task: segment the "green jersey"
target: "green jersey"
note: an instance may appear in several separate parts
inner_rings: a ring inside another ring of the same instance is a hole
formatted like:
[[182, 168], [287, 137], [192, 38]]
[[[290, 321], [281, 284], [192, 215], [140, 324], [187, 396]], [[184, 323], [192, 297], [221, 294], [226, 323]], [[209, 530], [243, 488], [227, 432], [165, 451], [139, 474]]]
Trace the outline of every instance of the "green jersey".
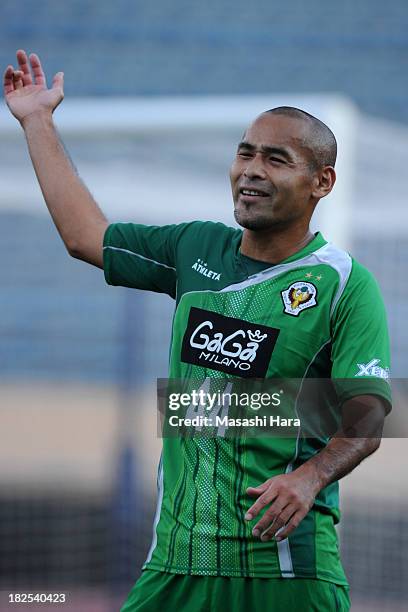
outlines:
[[[242, 231], [215, 222], [197, 222], [156, 227], [122, 223], [110, 224], [104, 238], [104, 267], [106, 280], [110, 284], [164, 292], [176, 299], [170, 358], [170, 378], [204, 380], [234, 377], [259, 379], [312, 377], [355, 380], [351, 394], [375, 393], [390, 401], [388, 381], [389, 347], [385, 312], [378, 286], [369, 272], [346, 253], [329, 243], [319, 234], [303, 249], [277, 265], [250, 259], [240, 252]], [[158, 506], [154, 523], [153, 541], [145, 567], [156, 570], [185, 574], [254, 577], [292, 577], [317, 578], [347, 584], [340, 561], [335, 524], [339, 520], [338, 483], [332, 483], [319, 493], [312, 508], [294, 532], [286, 540], [263, 542], [253, 536], [244, 515], [253, 502], [246, 493], [247, 486], [257, 486], [269, 478], [295, 469], [323, 447], [328, 440], [315, 443], [300, 436], [288, 438], [264, 437], [187, 437], [165, 438], [158, 476]], [[349, 391], [339, 398], [339, 405], [351, 396]]]

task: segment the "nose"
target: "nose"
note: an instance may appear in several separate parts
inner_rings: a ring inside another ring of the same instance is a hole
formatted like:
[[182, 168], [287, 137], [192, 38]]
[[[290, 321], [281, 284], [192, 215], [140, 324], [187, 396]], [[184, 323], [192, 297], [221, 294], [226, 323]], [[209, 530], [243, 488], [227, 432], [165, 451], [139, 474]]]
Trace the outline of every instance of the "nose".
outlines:
[[254, 155], [248, 162], [245, 169], [243, 173], [247, 178], [252, 179], [257, 178], [264, 179], [266, 178], [266, 174], [263, 163], [262, 156]]

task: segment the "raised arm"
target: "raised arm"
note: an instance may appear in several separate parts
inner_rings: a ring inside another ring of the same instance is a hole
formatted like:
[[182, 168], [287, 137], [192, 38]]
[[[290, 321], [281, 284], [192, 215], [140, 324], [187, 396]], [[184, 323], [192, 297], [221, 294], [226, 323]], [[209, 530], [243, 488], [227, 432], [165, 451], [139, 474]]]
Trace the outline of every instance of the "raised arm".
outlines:
[[59, 72], [54, 76], [52, 87], [48, 89], [44, 73], [37, 54], [28, 55], [20, 49], [17, 53], [18, 69], [8, 66], [4, 74], [4, 94], [6, 102], [11, 112], [20, 123], [24, 131], [34, 169], [49, 211], [67, 249], [72, 256], [103, 268], [103, 236], [108, 223], [104, 215], [80, 178], [65, 151], [54, 125], [52, 116], [53, 112], [63, 99], [63, 73]]

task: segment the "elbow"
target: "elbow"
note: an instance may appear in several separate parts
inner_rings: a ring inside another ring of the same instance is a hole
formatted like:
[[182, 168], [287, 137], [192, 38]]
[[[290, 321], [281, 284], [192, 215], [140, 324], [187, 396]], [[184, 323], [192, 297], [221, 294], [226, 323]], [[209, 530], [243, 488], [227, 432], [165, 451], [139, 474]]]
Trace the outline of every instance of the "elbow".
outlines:
[[81, 254], [82, 252], [79, 245], [75, 242], [66, 240], [68, 241], [64, 241], [65, 246], [69, 255], [74, 258], [77, 259], [82, 259]]
[[369, 438], [366, 440], [365, 449], [365, 457], [368, 457], [379, 449], [381, 443], [381, 439], [380, 437], [378, 438]]

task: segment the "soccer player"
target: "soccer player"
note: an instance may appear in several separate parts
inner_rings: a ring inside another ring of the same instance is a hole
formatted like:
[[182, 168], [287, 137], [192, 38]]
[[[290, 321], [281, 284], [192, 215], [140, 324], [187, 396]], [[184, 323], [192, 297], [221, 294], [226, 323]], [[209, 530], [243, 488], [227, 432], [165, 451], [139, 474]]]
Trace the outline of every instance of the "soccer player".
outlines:
[[[63, 73], [57, 73], [49, 90], [38, 56], [17, 51], [18, 67], [8, 66], [3, 78], [6, 103], [23, 128], [32, 162], [49, 210], [70, 255], [104, 269], [107, 283], [167, 293], [176, 300], [171, 348], [170, 377], [201, 381], [203, 389], [226, 379], [350, 379], [355, 384], [338, 388], [338, 409], [344, 420], [335, 436], [306, 438], [300, 430], [296, 437], [176, 437], [164, 439], [158, 477], [158, 506], [153, 529], [153, 540], [143, 572], [123, 606], [123, 612], [253, 610], [343, 611], [349, 609], [348, 585], [339, 556], [335, 525], [339, 520], [338, 481], [378, 448], [381, 435], [347, 437], [344, 424], [363, 408], [374, 416], [379, 428], [390, 407], [388, 338], [385, 311], [377, 285], [370, 273], [346, 253], [308, 229], [317, 201], [329, 194], [335, 183], [336, 140], [328, 126], [300, 109], [281, 107], [263, 113], [249, 126], [239, 144], [230, 172], [235, 218], [243, 231], [214, 222], [195, 222], [156, 227], [127, 223], [109, 224], [69, 161], [54, 127], [52, 113], [63, 98]], [[303, 410], [299, 400], [296, 415]]]

